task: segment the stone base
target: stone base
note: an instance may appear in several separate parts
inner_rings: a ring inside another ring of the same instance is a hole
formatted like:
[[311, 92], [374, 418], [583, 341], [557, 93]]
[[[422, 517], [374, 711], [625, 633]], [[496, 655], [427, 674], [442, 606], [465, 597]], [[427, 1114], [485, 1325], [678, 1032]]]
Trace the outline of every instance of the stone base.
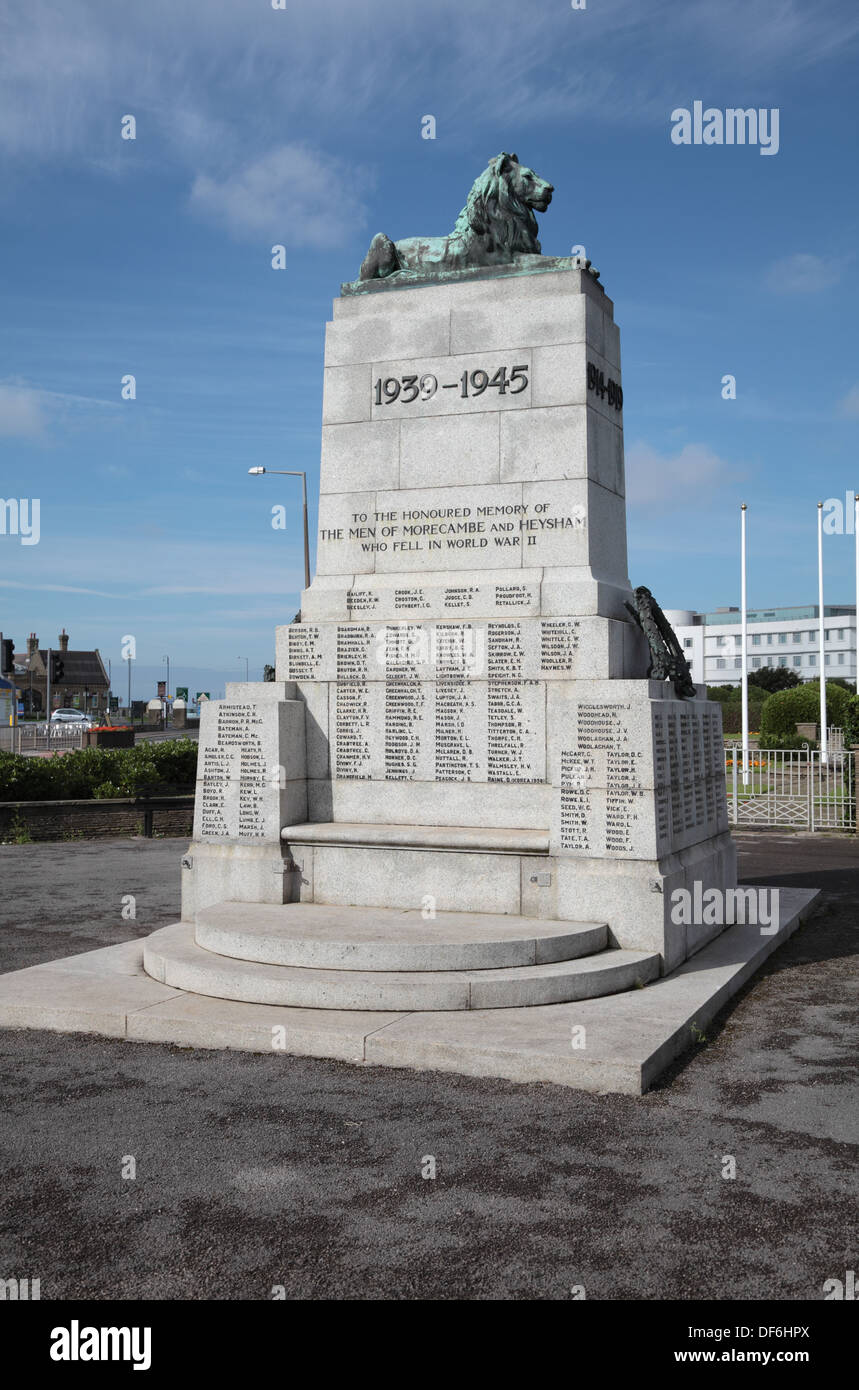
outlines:
[[[690, 927], [676, 921], [674, 894], [678, 887], [692, 892], [696, 883], [724, 893], [736, 886], [736, 849], [727, 831], [658, 859], [568, 857], [548, 854], [549, 833], [534, 830], [332, 822], [287, 826], [281, 834], [295, 868], [293, 901], [331, 905], [410, 909], [426, 903], [439, 912], [512, 914], [540, 920], [607, 920], [611, 944], [626, 950], [659, 953], [665, 975], [723, 930], [721, 925]], [[228, 893], [223, 898], [250, 901], [240, 893]], [[205, 907], [219, 900], [209, 895]]]
[[722, 924], [688, 926], [677, 920], [674, 895], [678, 888], [693, 892], [696, 882], [724, 895], [736, 887], [737, 851], [729, 833], [725, 833], [656, 860], [562, 859], [557, 860], [557, 889], [553, 906], [558, 917], [590, 917], [594, 904], [601, 904], [601, 913], [610, 923], [610, 941], [627, 949], [660, 951], [663, 959], [663, 974], [668, 974], [725, 929]]
[[198, 912], [218, 902], [227, 900], [254, 903], [285, 903], [298, 893], [294, 866], [278, 845], [215, 844], [193, 840], [182, 860], [181, 899], [182, 921], [194, 921]]
[[100, 1034], [128, 1040], [338, 1059], [353, 1063], [445, 1071], [525, 1082], [549, 1082], [592, 1092], [644, 1093], [676, 1058], [693, 1045], [700, 1033], [770, 955], [808, 917], [819, 894], [816, 890], [780, 889], [779, 928], [770, 936], [751, 926], [731, 926], [667, 978], [626, 994], [530, 1008], [430, 1013], [319, 1010], [227, 1001], [187, 993], [158, 983], [143, 972], [143, 941], [133, 941], [0, 976], [0, 1026]]

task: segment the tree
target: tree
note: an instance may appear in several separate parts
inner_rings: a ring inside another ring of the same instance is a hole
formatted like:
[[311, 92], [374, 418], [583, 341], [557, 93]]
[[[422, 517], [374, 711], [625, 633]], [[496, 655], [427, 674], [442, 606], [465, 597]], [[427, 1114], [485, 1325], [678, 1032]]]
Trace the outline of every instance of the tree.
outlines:
[[768, 666], [751, 672], [748, 676], [748, 684], [772, 693], [792, 688], [800, 684], [800, 676], [794, 669], [786, 667], [775, 668]]

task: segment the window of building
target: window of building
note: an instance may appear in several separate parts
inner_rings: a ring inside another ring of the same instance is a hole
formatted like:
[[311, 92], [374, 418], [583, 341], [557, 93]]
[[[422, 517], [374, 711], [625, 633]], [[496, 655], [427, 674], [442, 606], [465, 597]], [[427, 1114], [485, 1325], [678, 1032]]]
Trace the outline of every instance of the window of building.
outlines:
[[809, 642], [816, 642], [818, 638], [818, 634], [817, 630], [809, 630], [807, 633], [807, 638]]
[[734, 660], [734, 665], [736, 669], [741, 669], [742, 665], [742, 658], [737, 656]]
[[779, 657], [778, 661], [779, 667], [785, 667], [787, 664], [787, 657]]
[[735, 634], [734, 639], [734, 644], [735, 648], [739, 648], [741, 645], [741, 637]]
[[693, 640], [688, 638], [684, 638], [683, 644], [685, 648], [691, 648], [693, 645]]
[[773, 645], [773, 634], [769, 632], [766, 636], [767, 645]]
[[825, 657], [825, 664], [828, 665], [830, 664], [830, 654], [826, 652]]
[[787, 633], [778, 633], [778, 640], [779, 644], [787, 644]]
[[752, 645], [757, 646], [761, 645], [761, 634], [754, 634], [752, 637]]
[[815, 666], [817, 663], [817, 657], [816, 653], [809, 653], [808, 660], [808, 664], [811, 666]]
[[726, 662], [724, 658], [716, 658], [716, 669], [724, 669], [726, 666]]
[[751, 662], [752, 668], [760, 668], [763, 660], [759, 657], [753, 657]]
[[726, 639], [724, 635], [716, 637], [716, 645], [719, 647], [723, 647], [726, 643]]
[[844, 652], [838, 652], [838, 664], [845, 664], [845, 656]]
[[792, 634], [792, 639], [794, 643], [799, 643], [802, 639], [802, 633], [795, 631]]
[[837, 629], [838, 640], [844, 640], [845, 636], [845, 629]]
[[794, 667], [800, 667], [801, 663], [801, 656], [794, 656], [793, 663]]

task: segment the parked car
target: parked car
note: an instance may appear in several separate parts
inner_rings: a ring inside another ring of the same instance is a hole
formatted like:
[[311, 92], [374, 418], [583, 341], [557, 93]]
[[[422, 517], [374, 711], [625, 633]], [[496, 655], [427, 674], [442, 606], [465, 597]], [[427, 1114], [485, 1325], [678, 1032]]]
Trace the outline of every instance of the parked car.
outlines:
[[49, 725], [43, 726], [43, 731], [53, 737], [63, 737], [64, 735], [89, 730], [94, 727], [93, 720], [85, 712], [70, 708], [59, 708], [52, 713]]

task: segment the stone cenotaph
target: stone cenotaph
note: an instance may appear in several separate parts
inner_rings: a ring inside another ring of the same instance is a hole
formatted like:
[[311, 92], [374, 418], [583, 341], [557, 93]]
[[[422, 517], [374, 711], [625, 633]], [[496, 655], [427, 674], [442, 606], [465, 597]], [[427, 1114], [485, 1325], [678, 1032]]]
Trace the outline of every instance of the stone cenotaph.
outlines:
[[448, 238], [374, 239], [358, 280], [343, 286], [327, 329], [316, 573], [301, 601], [300, 620], [278, 628], [275, 682], [233, 684], [202, 712], [194, 837], [183, 863], [183, 921], [147, 938], [145, 969], [163, 984], [201, 995], [316, 1010], [459, 1011], [550, 1005], [628, 990], [674, 971], [724, 928], [674, 923], [670, 896], [676, 888], [734, 888], [737, 862], [728, 831], [720, 707], [682, 679], [665, 680], [640, 622], [627, 571], [621, 354], [612, 305], [588, 260], [541, 256], [534, 215], [551, 201], [552, 188], [510, 154], [492, 159]]

